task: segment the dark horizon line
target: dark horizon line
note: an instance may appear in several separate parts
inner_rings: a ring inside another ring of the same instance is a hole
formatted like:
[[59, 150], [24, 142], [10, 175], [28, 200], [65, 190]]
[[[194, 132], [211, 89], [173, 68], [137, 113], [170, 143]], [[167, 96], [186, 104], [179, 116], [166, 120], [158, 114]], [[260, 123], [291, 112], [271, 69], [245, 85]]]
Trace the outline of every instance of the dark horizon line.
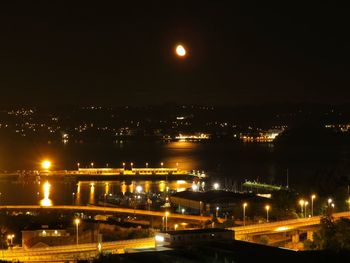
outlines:
[[55, 104], [23, 103], [15, 103], [9, 104], [3, 103], [0, 109], [11, 108], [43, 108], [41, 109], [50, 108], [69, 108], [76, 107], [80, 108], [89, 107], [114, 108], [127, 108], [125, 107], [135, 108], [154, 107], [181, 106], [192, 107], [190, 106], [203, 107], [228, 108], [253, 107], [259, 107], [284, 106], [282, 107], [290, 106], [323, 106], [350, 106], [350, 102], [327, 103], [325, 102], [298, 102], [283, 101], [279, 102], [273, 102], [251, 103], [220, 104], [193, 103], [166, 102], [157, 103], [141, 104], [127, 104], [98, 103], [94, 104], [90, 103], [59, 103]]

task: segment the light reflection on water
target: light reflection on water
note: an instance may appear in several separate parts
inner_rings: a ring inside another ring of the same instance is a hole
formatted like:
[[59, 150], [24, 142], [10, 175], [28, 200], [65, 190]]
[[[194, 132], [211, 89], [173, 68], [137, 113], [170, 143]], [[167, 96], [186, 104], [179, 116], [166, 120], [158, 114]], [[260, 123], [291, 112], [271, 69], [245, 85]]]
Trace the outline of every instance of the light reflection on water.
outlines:
[[[46, 205], [64, 205], [75, 205], [97, 204], [98, 200], [105, 195], [113, 194], [122, 194], [133, 193], [137, 186], [141, 186], [143, 192], [149, 193], [165, 192], [166, 184], [170, 190], [181, 191], [191, 187], [191, 183], [183, 180], [173, 181], [168, 181], [168, 185], [165, 181], [131, 181], [127, 182], [123, 181], [95, 181], [91, 182], [87, 181], [76, 182], [72, 181], [50, 180], [49, 182], [50, 186], [45, 188], [45, 184], [43, 184], [39, 181], [10, 181], [0, 180], [0, 187], [1, 194], [0, 199], [0, 205], [8, 204], [9, 205], [23, 204], [32, 205], [44, 204], [42, 201], [45, 200], [45, 206]], [[46, 202], [50, 200], [50, 204]]]
[[[304, 174], [305, 166], [297, 167], [287, 163], [294, 159], [287, 157], [281, 161], [265, 145], [251, 145], [223, 142], [202, 143], [198, 142], [124, 142], [122, 147], [108, 143], [87, 143], [79, 144], [69, 143], [63, 146], [61, 144], [29, 143], [11, 142], [1, 144], [0, 151], [1, 160], [0, 165], [0, 170], [9, 171], [21, 169], [39, 169], [36, 160], [46, 155], [53, 160], [57, 169], [76, 169], [78, 161], [81, 168], [87, 166], [93, 161], [96, 167], [105, 167], [107, 163], [112, 167], [122, 167], [123, 162], [129, 164], [133, 162], [135, 168], [145, 167], [146, 163], [151, 167], [159, 167], [162, 161], [165, 167], [175, 167], [186, 170], [203, 170], [222, 185], [228, 184], [228, 188], [235, 183], [239, 183], [246, 179], [255, 180], [259, 176], [260, 181], [281, 183], [280, 175], [285, 173], [285, 168], [288, 167], [290, 172], [290, 179], [295, 174]], [[165, 181], [121, 182], [111, 182], [107, 185], [103, 182], [95, 182], [92, 196], [91, 191], [91, 182], [84, 182], [78, 183], [73, 180], [50, 180], [51, 188], [50, 198], [54, 204], [84, 204], [97, 201], [99, 197], [105, 193], [109, 194], [134, 192], [137, 185], [142, 184], [143, 191], [164, 192], [167, 186], [172, 189], [181, 190], [191, 187], [191, 182], [187, 185], [177, 185], [169, 181], [167, 185]], [[43, 197], [42, 188], [43, 182], [33, 180], [21, 181], [12, 181], [0, 179], [0, 204], [38, 204]], [[33, 161], [27, 156], [34, 156]]]

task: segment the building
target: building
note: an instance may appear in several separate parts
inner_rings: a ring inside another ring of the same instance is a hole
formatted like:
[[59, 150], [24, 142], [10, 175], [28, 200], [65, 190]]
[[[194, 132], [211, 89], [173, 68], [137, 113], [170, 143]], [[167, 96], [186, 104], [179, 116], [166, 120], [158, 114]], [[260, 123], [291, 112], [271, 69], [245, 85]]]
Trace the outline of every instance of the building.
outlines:
[[22, 231], [22, 247], [25, 248], [36, 248], [52, 246], [57, 245], [65, 245], [70, 243], [72, 238], [69, 233], [65, 230], [59, 229], [42, 229], [38, 230], [30, 230]]
[[271, 201], [267, 198], [263, 197], [250, 193], [237, 193], [228, 191], [218, 190], [213, 190], [211, 191], [202, 192], [198, 191], [186, 191], [180, 192], [173, 194], [170, 198], [171, 204], [177, 206], [179, 211], [184, 208], [187, 212], [198, 213], [204, 215], [221, 215], [227, 213], [231, 213], [237, 209], [241, 210], [242, 204], [246, 202], [250, 204], [250, 206], [255, 205], [260, 205], [269, 201]]
[[214, 241], [233, 240], [233, 232], [229, 230], [216, 228], [210, 228], [206, 229], [182, 230], [176, 231], [172, 231], [160, 232], [155, 235], [156, 246], [177, 246], [181, 245], [192, 244], [205, 241]]

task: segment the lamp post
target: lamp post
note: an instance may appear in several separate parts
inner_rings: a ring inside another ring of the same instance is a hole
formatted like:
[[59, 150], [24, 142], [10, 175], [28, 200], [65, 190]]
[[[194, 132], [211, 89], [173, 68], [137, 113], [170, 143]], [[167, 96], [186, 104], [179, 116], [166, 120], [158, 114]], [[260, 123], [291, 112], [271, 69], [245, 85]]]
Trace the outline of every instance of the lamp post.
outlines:
[[314, 200], [316, 197], [314, 194], [311, 196], [311, 215], [313, 218], [313, 206]]
[[330, 206], [332, 202], [333, 202], [331, 198], [330, 198], [326, 201], [328, 202], [328, 206]]
[[308, 201], [306, 201], [304, 202], [305, 208], [305, 212], [304, 216], [306, 219], [307, 215], [307, 209]]
[[302, 198], [299, 202], [299, 203], [301, 207], [301, 214], [303, 214], [304, 201]]
[[245, 227], [245, 210], [247, 206], [247, 203], [244, 203], [243, 206], [243, 224]]
[[216, 210], [216, 216], [218, 219], [218, 214], [219, 208], [217, 205]]
[[213, 186], [214, 190], [218, 190], [220, 186], [219, 183], [218, 184], [217, 182], [213, 184]]
[[78, 161], [77, 165], [78, 171], [80, 167], [80, 163]]
[[175, 232], [176, 231], [178, 227], [178, 224], [175, 224], [174, 227]]
[[90, 165], [91, 165], [91, 169], [92, 168], [94, 167], [94, 163], [92, 161]]
[[131, 167], [131, 170], [133, 170], [133, 164], [134, 166], [133, 162], [130, 163]]
[[184, 214], [185, 210], [183, 207], [181, 210], [182, 214]]
[[9, 238], [10, 242], [11, 248], [13, 245], [13, 238], [16, 236], [13, 234], [9, 234], [7, 237], [8, 240]]
[[148, 168], [148, 162], [146, 162], [146, 168]]
[[123, 162], [122, 164], [123, 166], [124, 171], [125, 169], [125, 162]]
[[165, 229], [167, 232], [167, 225], [169, 213], [167, 210], [165, 213]]
[[79, 228], [78, 228], [80, 223], [80, 219], [78, 218], [77, 217], [74, 221], [74, 222], [76, 226], [76, 245], [80, 244], [77, 242], [79, 242], [78, 239], [78, 232]]
[[269, 222], [269, 214], [270, 206], [268, 205], [265, 206], [266, 212], [266, 221]]

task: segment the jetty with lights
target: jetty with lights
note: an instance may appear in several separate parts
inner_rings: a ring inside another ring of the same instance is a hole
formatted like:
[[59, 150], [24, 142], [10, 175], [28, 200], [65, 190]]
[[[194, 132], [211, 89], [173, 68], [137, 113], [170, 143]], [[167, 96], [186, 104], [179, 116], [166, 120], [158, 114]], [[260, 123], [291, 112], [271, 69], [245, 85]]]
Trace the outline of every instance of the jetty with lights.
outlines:
[[57, 178], [63, 177], [64, 178], [73, 178], [79, 181], [88, 180], [126, 180], [130, 179], [132, 180], [136, 179], [155, 180], [186, 180], [195, 179], [204, 180], [208, 177], [204, 171], [194, 170], [185, 170], [177, 167], [175, 168], [163, 167], [163, 163], [161, 167], [153, 168], [147, 167], [139, 168], [135, 168], [132, 163], [129, 168], [123, 163], [123, 168], [96, 168], [90, 164], [91, 167], [85, 168], [81, 168], [79, 164], [77, 170], [58, 170], [52, 169], [51, 163], [47, 161], [44, 161], [40, 170], [27, 170], [10, 173], [0, 173], [0, 177], [10, 176], [13, 177], [17, 175], [20, 178], [32, 177], [33, 176]]

